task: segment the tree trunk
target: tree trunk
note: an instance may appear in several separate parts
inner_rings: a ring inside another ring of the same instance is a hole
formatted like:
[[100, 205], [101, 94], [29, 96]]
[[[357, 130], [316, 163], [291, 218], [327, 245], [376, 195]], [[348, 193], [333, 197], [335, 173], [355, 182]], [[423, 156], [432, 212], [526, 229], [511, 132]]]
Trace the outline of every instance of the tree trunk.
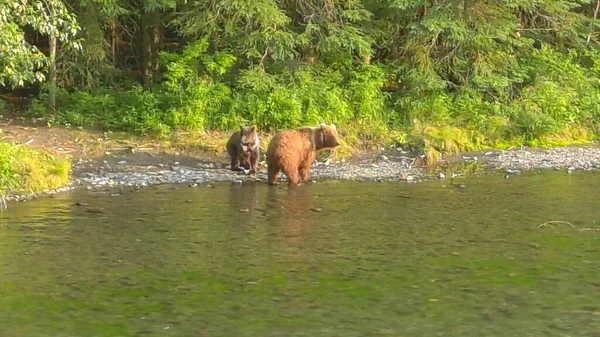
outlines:
[[113, 20], [111, 24], [111, 33], [112, 37], [111, 42], [111, 50], [112, 62], [114, 67], [117, 67], [117, 52], [118, 40], [119, 36], [118, 36], [116, 19], [113, 19]]
[[[594, 12], [593, 18], [593, 22], [595, 22], [598, 16], [598, 14], [600, 10], [600, 0], [597, 0], [596, 5]], [[592, 35], [592, 31], [590, 31], [586, 40], [586, 46], [589, 45]]]
[[49, 74], [50, 86], [48, 99], [48, 103], [50, 107], [54, 109], [56, 104], [56, 93], [57, 79], [56, 64], [56, 60], [57, 38], [54, 36], [49, 36], [49, 45], [50, 63]]
[[161, 17], [159, 12], [152, 12], [145, 14], [142, 24], [143, 24], [143, 33], [142, 43], [143, 55], [143, 67], [142, 71], [144, 86], [148, 88], [152, 85], [154, 76], [159, 69], [158, 56], [161, 39]]
[[303, 57], [306, 62], [310, 64], [314, 64], [316, 63], [318, 59], [318, 55], [315, 47], [311, 44], [309, 46], [305, 47], [303, 53]]

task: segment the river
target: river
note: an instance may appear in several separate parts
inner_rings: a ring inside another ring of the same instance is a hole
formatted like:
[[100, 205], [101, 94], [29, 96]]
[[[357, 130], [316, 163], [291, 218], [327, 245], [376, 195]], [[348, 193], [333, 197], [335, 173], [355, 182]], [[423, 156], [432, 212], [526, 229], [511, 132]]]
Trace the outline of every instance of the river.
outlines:
[[600, 325], [600, 178], [597, 173], [547, 171], [526, 173], [506, 179], [501, 173], [455, 180], [431, 181], [417, 184], [326, 181], [290, 189], [284, 186], [276, 188], [259, 183], [201, 185], [193, 189], [185, 185], [164, 185], [132, 191], [98, 193], [82, 189], [12, 205], [0, 215], [0, 337], [232, 336], [598, 336]]

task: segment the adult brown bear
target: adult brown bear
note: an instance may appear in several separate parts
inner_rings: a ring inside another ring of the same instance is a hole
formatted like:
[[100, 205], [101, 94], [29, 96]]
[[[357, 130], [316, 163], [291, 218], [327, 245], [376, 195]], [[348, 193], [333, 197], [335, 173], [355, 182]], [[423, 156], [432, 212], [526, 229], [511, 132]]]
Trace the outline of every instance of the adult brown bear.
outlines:
[[306, 127], [282, 131], [274, 136], [269, 143], [266, 154], [266, 159], [268, 167], [268, 180], [270, 185], [276, 185], [280, 170], [288, 177], [288, 186], [293, 186], [298, 184], [299, 178], [308, 183], [310, 173], [310, 169], [316, 155], [317, 151], [328, 148], [334, 148], [340, 145], [337, 130], [335, 124], [321, 124], [318, 128]]

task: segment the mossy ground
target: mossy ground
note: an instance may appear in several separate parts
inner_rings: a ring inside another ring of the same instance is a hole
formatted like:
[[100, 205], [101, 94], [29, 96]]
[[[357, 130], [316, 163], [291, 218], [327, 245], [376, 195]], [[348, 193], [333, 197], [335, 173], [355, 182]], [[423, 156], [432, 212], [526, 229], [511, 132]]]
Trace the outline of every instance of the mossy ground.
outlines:
[[491, 137], [483, 131], [472, 130], [464, 128], [440, 124], [424, 124], [416, 123], [412, 130], [405, 134], [406, 144], [422, 152], [426, 157], [427, 163], [434, 163], [444, 155], [475, 151], [487, 149], [507, 149], [513, 147], [547, 147], [590, 144], [597, 139], [597, 133], [582, 127], [575, 127], [565, 128], [555, 133], [548, 133], [536, 138], [531, 139], [523, 136], [499, 137]]
[[9, 142], [0, 142], [0, 194], [15, 192], [35, 193], [47, 189], [55, 189], [60, 187], [69, 181], [71, 162], [65, 158], [58, 158], [46, 150], [31, 147], [25, 144], [20, 144]]

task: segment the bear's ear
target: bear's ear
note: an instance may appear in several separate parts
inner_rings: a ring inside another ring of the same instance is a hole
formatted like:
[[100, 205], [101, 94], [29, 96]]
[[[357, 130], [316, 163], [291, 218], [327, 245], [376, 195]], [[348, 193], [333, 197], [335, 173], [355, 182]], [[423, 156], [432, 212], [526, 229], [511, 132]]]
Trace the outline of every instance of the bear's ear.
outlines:
[[333, 123], [330, 125], [333, 130], [337, 130], [336, 127], [337, 126]]
[[254, 125], [253, 124], [250, 128], [250, 132], [255, 132], [256, 130], [256, 126]]
[[327, 126], [328, 125], [324, 123], [320, 123], [320, 127], [323, 131]]

